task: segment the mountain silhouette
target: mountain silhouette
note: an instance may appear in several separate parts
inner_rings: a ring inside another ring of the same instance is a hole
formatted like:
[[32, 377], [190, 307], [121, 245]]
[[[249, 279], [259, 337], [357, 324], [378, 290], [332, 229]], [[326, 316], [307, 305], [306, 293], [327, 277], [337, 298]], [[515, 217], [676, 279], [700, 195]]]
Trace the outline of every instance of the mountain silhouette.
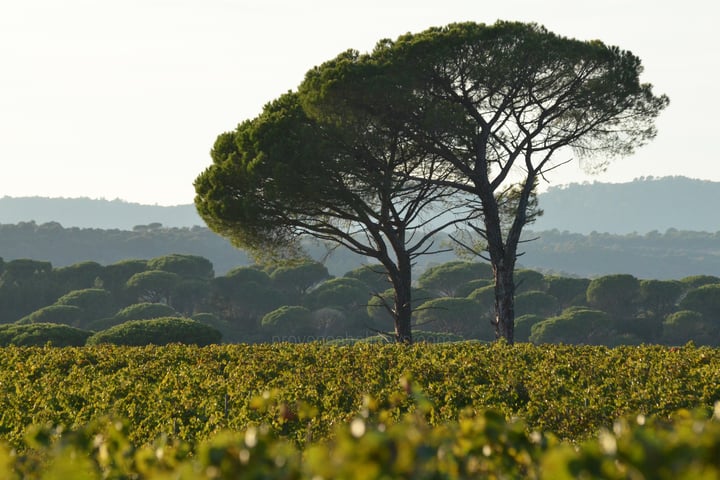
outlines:
[[628, 183], [587, 183], [551, 188], [539, 196], [539, 206], [545, 212], [530, 228], [537, 231], [556, 229], [562, 231], [586, 234], [593, 232], [618, 234], [660, 232], [670, 229], [714, 232], [720, 230], [720, 219], [717, 212], [717, 203], [720, 198], [720, 183], [683, 177], [665, 177], [661, 178], [645, 177]]
[[[544, 213], [529, 229], [536, 231], [554, 230], [586, 234], [593, 232], [617, 234], [661, 232], [671, 229], [714, 232], [720, 230], [720, 222], [716, 205], [720, 196], [720, 183], [683, 177], [645, 177], [628, 183], [587, 183], [553, 187], [539, 195], [539, 204]], [[4, 197], [0, 199], [0, 224], [11, 224], [32, 221], [38, 224], [56, 222], [66, 227], [132, 230], [134, 226], [158, 223], [170, 228], [188, 228], [205, 225], [192, 204], [172, 206], [144, 205], [117, 200], [98, 200], [86, 198]]]
[[33, 221], [38, 224], [56, 222], [65, 227], [130, 230], [135, 226], [159, 223], [167, 227], [181, 228], [205, 225], [192, 204], [171, 206], [146, 205], [115, 200], [81, 198], [7, 197], [0, 198], [0, 224], [11, 224]]

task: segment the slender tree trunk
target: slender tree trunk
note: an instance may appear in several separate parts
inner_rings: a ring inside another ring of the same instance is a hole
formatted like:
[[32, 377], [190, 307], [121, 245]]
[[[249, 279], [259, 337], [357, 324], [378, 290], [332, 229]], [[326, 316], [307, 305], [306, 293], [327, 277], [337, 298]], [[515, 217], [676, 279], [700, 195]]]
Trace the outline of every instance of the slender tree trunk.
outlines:
[[530, 197], [534, 189], [536, 175], [534, 171], [529, 171], [519, 196], [510, 227], [504, 232], [500, 209], [497, 200], [489, 183], [483, 182], [478, 193], [483, 205], [485, 232], [490, 258], [494, 273], [495, 285], [495, 318], [493, 322], [496, 332], [496, 339], [504, 338], [509, 344], [514, 344], [514, 323], [515, 319], [514, 302], [515, 293], [514, 272], [521, 233], [528, 219], [528, 208]]
[[514, 298], [515, 290], [514, 279], [515, 257], [518, 238], [514, 239], [510, 235], [506, 244], [504, 237], [499, 206], [489, 182], [482, 178], [478, 183], [479, 187], [477, 193], [482, 202], [484, 225], [485, 229], [484, 234], [487, 244], [487, 248], [494, 274], [495, 288], [495, 317], [492, 322], [494, 326], [497, 339], [504, 338], [511, 345], [514, 341]]
[[394, 308], [395, 334], [395, 338], [398, 343], [408, 344], [412, 343], [411, 323], [412, 308], [411, 310], [411, 294], [409, 282], [408, 284], [395, 289]]
[[495, 310], [496, 314], [493, 322], [495, 327], [497, 339], [504, 338], [509, 344], [513, 344], [514, 340], [514, 321], [515, 317], [514, 304], [515, 289], [514, 276], [514, 261], [508, 262], [504, 259], [493, 265], [495, 281]]
[[515, 318], [514, 305], [515, 288], [514, 279], [514, 272], [516, 260], [516, 254], [522, 228], [525, 222], [525, 214], [526, 202], [520, 201], [517, 215], [509, 231], [505, 235], [501, 218], [500, 207], [488, 183], [483, 188], [479, 189], [478, 195], [482, 200], [485, 231], [484, 235], [487, 242], [487, 248], [494, 274], [495, 288], [495, 317], [493, 323], [497, 339], [503, 338], [511, 345], [514, 341], [514, 322]]
[[412, 265], [408, 254], [404, 253], [398, 257], [398, 268], [397, 273], [392, 280], [394, 288], [394, 310], [395, 332], [395, 338], [398, 343], [408, 344], [412, 343], [411, 321], [412, 317], [411, 296], [411, 286], [412, 278], [411, 271]]

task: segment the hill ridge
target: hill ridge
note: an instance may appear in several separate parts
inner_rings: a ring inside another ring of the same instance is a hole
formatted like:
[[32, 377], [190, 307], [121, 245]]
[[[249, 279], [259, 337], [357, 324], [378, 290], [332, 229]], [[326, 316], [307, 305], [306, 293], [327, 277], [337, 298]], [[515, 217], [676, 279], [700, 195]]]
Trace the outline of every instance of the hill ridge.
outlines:
[[[675, 176], [671, 177], [642, 177], [631, 182], [619, 183], [587, 182], [553, 186], [539, 196], [539, 206], [545, 213], [529, 228], [535, 230], [555, 230], [586, 234], [593, 232], [617, 234], [664, 232], [670, 229], [714, 232], [720, 230], [715, 204], [720, 197], [720, 182]], [[159, 223], [166, 227], [179, 228], [205, 225], [192, 204], [168, 206], [133, 203], [118, 199], [113, 200], [85, 198], [9, 197], [0, 197], [0, 224], [13, 224], [32, 221], [38, 224], [54, 222], [69, 227], [132, 230], [135, 226]]]

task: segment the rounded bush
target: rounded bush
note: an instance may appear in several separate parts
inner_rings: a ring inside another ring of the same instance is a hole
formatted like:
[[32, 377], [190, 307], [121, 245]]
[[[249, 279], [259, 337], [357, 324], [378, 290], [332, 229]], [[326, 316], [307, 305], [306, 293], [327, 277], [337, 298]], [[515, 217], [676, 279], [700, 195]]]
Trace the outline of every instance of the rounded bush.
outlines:
[[476, 279], [468, 282], [458, 287], [455, 292], [455, 297], [466, 297], [476, 290], [488, 286], [494, 286], [493, 281], [488, 279]]
[[270, 276], [265, 272], [254, 267], [250, 266], [243, 266], [241, 267], [237, 267], [229, 271], [225, 275], [225, 277], [230, 279], [239, 284], [251, 282], [262, 285], [269, 285], [271, 282]]
[[102, 331], [131, 320], [142, 320], [166, 317], [180, 317], [179, 313], [171, 307], [165, 304], [144, 302], [144, 303], [133, 304], [120, 310], [114, 316], [103, 318], [89, 322], [86, 327], [90, 330], [97, 331]]
[[111, 344], [132, 346], [155, 345], [165, 345], [173, 343], [193, 344], [203, 346], [220, 342], [222, 336], [220, 332], [214, 328], [191, 319], [176, 317], [166, 317], [146, 320], [131, 320], [97, 333], [88, 338], [87, 345], [94, 345], [107, 343]]
[[[394, 302], [394, 289], [388, 289], [380, 294], [372, 295], [368, 300], [366, 309], [368, 317], [374, 322], [374, 326], [380, 328], [384, 328], [392, 324], [393, 318], [389, 311], [387, 310], [386, 305], [392, 306]], [[411, 305], [413, 310], [417, 309], [422, 304], [436, 297], [430, 291], [420, 288], [411, 288]]]
[[349, 278], [353, 278], [361, 281], [368, 286], [370, 291], [375, 292], [383, 292], [392, 286], [391, 285], [384, 267], [380, 264], [374, 264], [370, 265], [364, 265], [355, 269], [345, 273], [344, 277]]
[[514, 281], [516, 289], [516, 294], [531, 291], [545, 291], [547, 287], [543, 273], [528, 269], [519, 269], [514, 272]]
[[166, 317], [172, 317], [177, 316], [177, 312], [171, 307], [165, 304], [157, 303], [144, 302], [131, 305], [120, 310], [114, 315], [115, 323], [117, 324], [132, 320], [139, 320]]
[[603, 311], [577, 307], [579, 308], [567, 308], [561, 315], [538, 322], [531, 327], [530, 341], [535, 344], [550, 343], [583, 344], [605, 344], [614, 333], [611, 328], [610, 316]]
[[214, 277], [214, 271], [212, 263], [207, 259], [201, 256], [182, 254], [169, 254], [152, 259], [147, 262], [147, 266], [148, 270], [152, 270], [170, 272], [185, 278], [203, 278], [210, 279]]
[[586, 298], [589, 305], [596, 309], [604, 311], [616, 317], [630, 317], [634, 312], [634, 306], [640, 297], [640, 281], [635, 277], [629, 274], [614, 274], [612, 275], [607, 275], [593, 279], [588, 286], [586, 293]]
[[80, 346], [85, 345], [86, 341], [92, 334], [91, 332], [72, 327], [67, 325], [51, 323], [34, 323], [24, 325], [12, 324], [0, 325], [0, 346], [4, 347], [12, 345], [19, 346], [42, 346], [48, 344], [59, 347], [76, 346]]
[[14, 323], [22, 325], [43, 323], [62, 324], [78, 327], [85, 316], [81, 308], [71, 305], [50, 305], [37, 310]]
[[495, 285], [487, 285], [474, 290], [465, 298], [467, 298], [476, 302], [480, 304], [483, 308], [488, 309], [494, 309], [495, 295]]
[[112, 315], [116, 308], [113, 304], [112, 294], [107, 290], [95, 288], [87, 288], [89, 289], [74, 290], [60, 297], [55, 303], [58, 305], [68, 305], [75, 306], [81, 309], [84, 315], [83, 320], [87, 322]]
[[295, 342], [301, 340], [301, 336], [309, 337], [317, 333], [317, 329], [314, 323], [311, 312], [307, 308], [300, 306], [283, 306], [270, 312], [263, 317], [261, 321], [261, 325], [263, 329], [273, 334], [283, 335], [282, 340]]
[[466, 338], [475, 338], [489, 341], [495, 337], [494, 330], [488, 319], [488, 311], [484, 309], [476, 302], [467, 298], [441, 297], [423, 303], [414, 311], [415, 325], [419, 327], [426, 326], [438, 332], [448, 332]]
[[583, 305], [587, 304], [586, 295], [587, 288], [591, 281], [585, 278], [580, 278], [557, 276], [548, 276], [544, 278], [547, 286], [546, 292], [558, 299], [561, 306], [579, 305]]
[[557, 314], [559, 303], [558, 299], [553, 296], [541, 291], [533, 291], [524, 292], [515, 296], [515, 311], [516, 315], [521, 316], [527, 314], [533, 314], [547, 316]]
[[720, 324], [720, 284], [708, 284], [689, 291], [685, 297], [681, 301], [679, 305], [682, 310], [690, 310], [698, 312], [704, 315], [706, 319], [718, 324]]
[[531, 332], [532, 326], [546, 319], [546, 317], [534, 314], [526, 314], [520, 316], [515, 319], [514, 333], [515, 341], [518, 342], [528, 342]]
[[489, 264], [482, 262], [451, 261], [439, 265], [430, 267], [418, 277], [417, 282], [420, 287], [437, 293], [442, 296], [457, 296], [457, 290], [464, 286], [468, 282], [479, 279], [489, 279], [493, 278], [492, 268]]
[[95, 307], [98, 303], [108, 303], [111, 297], [111, 295], [109, 291], [103, 289], [93, 288], [86, 288], [88, 289], [73, 290], [62, 296], [56, 301], [56, 304], [61, 305], [73, 305], [83, 309]]
[[340, 308], [346, 310], [355, 310], [361, 307], [365, 307], [372, 295], [369, 287], [363, 281], [348, 277], [340, 277], [325, 281], [319, 285], [307, 294], [305, 302], [310, 308], [317, 309], [328, 307]]
[[662, 339], [666, 344], [681, 345], [691, 341], [699, 345], [717, 343], [717, 341], [713, 342], [714, 338], [712, 325], [708, 322], [700, 312], [689, 310], [681, 310], [667, 316], [662, 325]]

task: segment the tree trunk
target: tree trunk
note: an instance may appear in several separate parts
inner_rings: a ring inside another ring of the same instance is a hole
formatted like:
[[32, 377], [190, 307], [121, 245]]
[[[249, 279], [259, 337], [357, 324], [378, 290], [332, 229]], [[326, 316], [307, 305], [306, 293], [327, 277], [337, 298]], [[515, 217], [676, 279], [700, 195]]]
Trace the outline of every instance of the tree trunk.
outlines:
[[412, 344], [412, 336], [411, 327], [412, 313], [411, 300], [412, 266], [410, 256], [407, 252], [401, 251], [397, 256], [399, 257], [396, 263], [389, 255], [383, 255], [376, 257], [385, 267], [388, 279], [392, 285], [393, 289], [393, 301], [392, 306], [387, 302], [383, 302], [388, 312], [392, 315], [394, 323], [394, 338], [397, 343], [408, 344]]
[[411, 321], [412, 317], [411, 297], [412, 269], [411, 261], [407, 252], [403, 252], [398, 255], [397, 264], [398, 268], [395, 275], [391, 278], [394, 288], [394, 308], [395, 336], [396, 342], [406, 344], [412, 343]]
[[478, 183], [477, 195], [482, 201], [485, 232], [484, 236], [487, 242], [487, 249], [494, 274], [495, 288], [495, 317], [492, 322], [495, 328], [496, 339], [504, 338], [511, 345], [514, 341], [514, 299], [515, 289], [514, 280], [515, 256], [519, 234], [519, 230], [511, 229], [506, 243], [504, 239], [500, 209], [492, 188], [487, 180], [481, 179]]
[[395, 338], [398, 343], [408, 344], [412, 343], [411, 322], [412, 311], [411, 306], [411, 298], [410, 281], [405, 285], [399, 285], [395, 287], [394, 304]]
[[[483, 183], [479, 193], [482, 202], [486, 230], [485, 235], [488, 245], [488, 250], [494, 273], [495, 285], [495, 315], [494, 323], [497, 339], [503, 338], [510, 344], [514, 344], [514, 323], [515, 319], [514, 302], [515, 293], [514, 272], [521, 233], [528, 220], [528, 211], [530, 199], [536, 183], [536, 175], [535, 171], [529, 171], [521, 190], [510, 226], [504, 236], [500, 209], [495, 195], [486, 193], [493, 190], [488, 183]], [[527, 164], [530, 165], [528, 156]]]
[[503, 260], [494, 264], [495, 290], [495, 309], [496, 315], [494, 321], [497, 339], [503, 338], [510, 344], [514, 344], [514, 322], [515, 318], [514, 305], [515, 288], [514, 279], [514, 262], [507, 262]]

